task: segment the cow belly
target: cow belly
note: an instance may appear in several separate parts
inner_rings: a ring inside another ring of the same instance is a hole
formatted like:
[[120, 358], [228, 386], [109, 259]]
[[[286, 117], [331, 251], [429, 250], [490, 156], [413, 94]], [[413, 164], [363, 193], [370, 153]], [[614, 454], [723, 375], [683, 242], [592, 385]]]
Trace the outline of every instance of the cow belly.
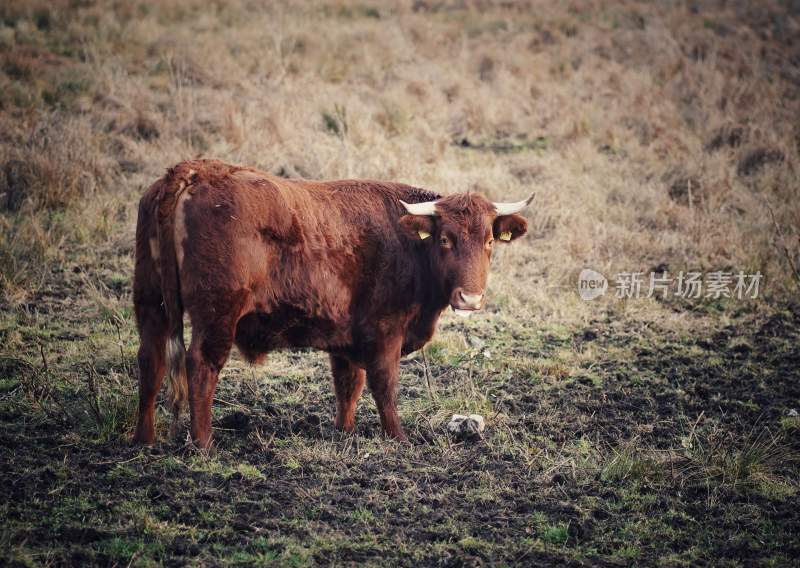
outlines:
[[293, 308], [282, 308], [271, 312], [251, 311], [240, 318], [236, 328], [235, 339], [236, 345], [248, 360], [257, 360], [258, 356], [273, 350], [284, 348], [297, 348], [310, 347], [325, 350], [342, 347], [351, 343], [346, 322], [337, 322], [327, 319], [308, 316]]

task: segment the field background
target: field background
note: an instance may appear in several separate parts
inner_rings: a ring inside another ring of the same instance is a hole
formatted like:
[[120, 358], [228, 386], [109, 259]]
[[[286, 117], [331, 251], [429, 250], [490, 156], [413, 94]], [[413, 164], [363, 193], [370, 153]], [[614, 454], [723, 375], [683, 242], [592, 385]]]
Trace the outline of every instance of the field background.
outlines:
[[[3, 1], [0, 10], [0, 563], [13, 565], [358, 564], [790, 565], [800, 554], [800, 417], [800, 257], [798, 177], [800, 142], [800, 6], [797, 1], [563, 2], [416, 1], [412, 2], [120, 1]], [[401, 364], [401, 415], [412, 445], [382, 441], [374, 403], [364, 395], [357, 414], [358, 434], [342, 436], [331, 428], [334, 402], [325, 355], [312, 352], [278, 352], [259, 368], [246, 367], [237, 353], [224, 371], [214, 408], [216, 450], [208, 457], [167, 436], [167, 412], [159, 410], [160, 443], [151, 450], [128, 446], [136, 405], [136, 335], [131, 302], [132, 255], [138, 195], [169, 166], [192, 157], [214, 157], [293, 177], [390, 179], [442, 192], [478, 191], [495, 200], [517, 200], [536, 190], [529, 235], [494, 259], [486, 312], [465, 322], [446, 315], [431, 346]], [[587, 265], [609, 276], [621, 271], [760, 271], [764, 276], [757, 300], [601, 299], [586, 303], [577, 296], [576, 275]], [[443, 426], [453, 413], [480, 412], [488, 421], [482, 439], [462, 441], [449, 437]]]

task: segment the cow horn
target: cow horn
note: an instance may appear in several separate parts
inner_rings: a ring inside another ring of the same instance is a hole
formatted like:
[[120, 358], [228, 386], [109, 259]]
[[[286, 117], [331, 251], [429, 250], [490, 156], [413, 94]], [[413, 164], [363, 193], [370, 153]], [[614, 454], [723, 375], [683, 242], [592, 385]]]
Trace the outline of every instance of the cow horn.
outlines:
[[534, 192], [526, 199], [518, 202], [508, 203], [493, 203], [498, 215], [498, 216], [515, 214], [522, 210], [531, 203], [535, 196]]
[[410, 215], [424, 215], [431, 216], [436, 214], [436, 205], [437, 201], [432, 201], [410, 204], [400, 200], [400, 201]]

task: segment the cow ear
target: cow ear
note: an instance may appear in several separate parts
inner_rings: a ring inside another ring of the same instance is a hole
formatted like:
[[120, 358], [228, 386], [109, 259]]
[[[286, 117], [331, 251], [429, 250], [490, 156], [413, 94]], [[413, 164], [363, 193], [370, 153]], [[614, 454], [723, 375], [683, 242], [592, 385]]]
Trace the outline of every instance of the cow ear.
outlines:
[[502, 242], [509, 242], [518, 238], [526, 234], [528, 224], [525, 218], [517, 214], [498, 216], [495, 220], [493, 226], [493, 237]]
[[423, 215], [404, 215], [399, 220], [400, 225], [410, 239], [418, 241], [423, 241], [430, 242], [429, 240], [433, 234], [435, 229], [435, 221], [431, 216]]

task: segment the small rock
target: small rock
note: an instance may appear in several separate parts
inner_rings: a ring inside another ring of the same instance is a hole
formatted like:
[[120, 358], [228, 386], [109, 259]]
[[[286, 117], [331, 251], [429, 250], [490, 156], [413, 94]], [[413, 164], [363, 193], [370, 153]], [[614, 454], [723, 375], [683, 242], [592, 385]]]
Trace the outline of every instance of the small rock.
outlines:
[[474, 436], [484, 431], [485, 427], [485, 421], [482, 415], [472, 414], [468, 416], [455, 414], [447, 424], [448, 431], [455, 435], [464, 436]]

